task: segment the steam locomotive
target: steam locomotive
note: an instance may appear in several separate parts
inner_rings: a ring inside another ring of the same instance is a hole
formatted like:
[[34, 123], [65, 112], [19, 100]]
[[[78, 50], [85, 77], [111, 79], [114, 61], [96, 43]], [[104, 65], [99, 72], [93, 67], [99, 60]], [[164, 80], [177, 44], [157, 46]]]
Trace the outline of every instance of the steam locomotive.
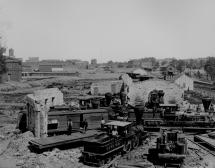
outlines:
[[[140, 125], [133, 125], [135, 124], [131, 122], [119, 121], [111, 121], [105, 124], [106, 129], [106, 133], [97, 136], [92, 139], [88, 140], [84, 142], [84, 149], [82, 152], [83, 161], [85, 164], [97, 166], [101, 166], [111, 161], [114, 157], [123, 153], [129, 152], [131, 150], [138, 147], [142, 142], [148, 135], [143, 129], [144, 128]], [[114, 129], [119, 133], [116, 135], [111, 134], [112, 129]]]
[[203, 105], [205, 111], [203, 112], [194, 111], [190, 110], [184, 111], [180, 111], [180, 110], [177, 104], [164, 104], [164, 100], [163, 98], [165, 93], [161, 90], [154, 90], [149, 93], [148, 100], [148, 102], [146, 102], [144, 107], [140, 107], [136, 106], [137, 107], [131, 107], [131, 106], [125, 110], [125, 108], [121, 105], [116, 106], [116, 104], [113, 109], [114, 113], [109, 117], [117, 119], [122, 118], [129, 121], [136, 122], [136, 120], [141, 118], [144, 126], [147, 127], [158, 127], [158, 128], [162, 126], [181, 127], [199, 127], [203, 128], [210, 127], [215, 127], [215, 122], [210, 113], [209, 106], [210, 108], [211, 102], [211, 98], [205, 97], [202, 100]]
[[178, 164], [182, 163], [185, 158], [187, 154], [187, 141], [184, 135], [184, 134], [181, 133], [176, 131], [167, 131], [163, 130], [163, 131], [160, 136], [160, 137], [157, 138], [156, 147], [157, 148], [153, 148], [149, 149], [149, 160], [153, 160], [151, 161], [156, 164], [161, 164], [178, 163]]

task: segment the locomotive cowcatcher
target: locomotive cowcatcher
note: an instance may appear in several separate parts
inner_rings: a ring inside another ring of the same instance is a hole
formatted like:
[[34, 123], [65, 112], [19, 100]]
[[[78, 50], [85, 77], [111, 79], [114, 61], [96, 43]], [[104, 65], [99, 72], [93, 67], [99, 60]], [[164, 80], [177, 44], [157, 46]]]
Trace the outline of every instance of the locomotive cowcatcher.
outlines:
[[[130, 150], [135, 148], [139, 146], [142, 142], [142, 140], [146, 138], [148, 134], [136, 125], [135, 127], [134, 123], [122, 121], [111, 121], [105, 124], [105, 126], [106, 132], [91, 139], [84, 142], [84, 148], [82, 152], [83, 159], [83, 163], [96, 166], [101, 166], [111, 161], [114, 157], [123, 153], [129, 152]], [[119, 133], [116, 135], [111, 134], [111, 130], [117, 131]]]

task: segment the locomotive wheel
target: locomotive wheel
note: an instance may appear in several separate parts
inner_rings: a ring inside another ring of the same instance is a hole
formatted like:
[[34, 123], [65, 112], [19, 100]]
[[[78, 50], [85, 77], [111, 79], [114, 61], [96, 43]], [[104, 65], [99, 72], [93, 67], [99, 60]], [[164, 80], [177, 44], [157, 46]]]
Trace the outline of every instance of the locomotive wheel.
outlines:
[[131, 140], [129, 140], [124, 144], [123, 151], [125, 152], [129, 152], [131, 150], [132, 146]]
[[138, 147], [139, 145], [139, 137], [138, 136], [134, 136], [134, 137], [132, 141], [132, 148], [134, 149]]

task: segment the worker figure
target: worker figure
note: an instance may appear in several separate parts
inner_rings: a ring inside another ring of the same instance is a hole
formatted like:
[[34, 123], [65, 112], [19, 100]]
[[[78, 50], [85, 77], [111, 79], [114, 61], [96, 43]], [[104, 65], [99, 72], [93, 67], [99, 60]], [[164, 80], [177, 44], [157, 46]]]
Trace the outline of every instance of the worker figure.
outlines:
[[119, 135], [118, 134], [118, 132], [116, 128], [114, 127], [112, 131], [112, 135], [115, 136]]
[[126, 128], [123, 133], [124, 133], [124, 137], [125, 136], [129, 133], [128, 132]]
[[88, 127], [88, 123], [86, 119], [85, 119], [83, 123], [84, 131], [85, 134], [86, 132]]
[[103, 117], [102, 116], [101, 125], [101, 129], [105, 129], [104, 128], [105, 121]]
[[84, 121], [80, 121], [80, 130], [83, 130], [84, 126]]
[[67, 134], [70, 135], [71, 135], [72, 131], [73, 123], [71, 119], [69, 119], [67, 123], [67, 129], [68, 127], [67, 132], [68, 130]]
[[200, 104], [198, 104], [196, 110], [198, 112], [200, 112], [201, 111]]
[[210, 106], [210, 112], [214, 112], [214, 108], [212, 104]]
[[162, 134], [162, 138], [163, 142], [162, 140], [163, 144], [166, 144], [166, 141], [167, 135], [165, 131], [166, 130], [163, 130]]

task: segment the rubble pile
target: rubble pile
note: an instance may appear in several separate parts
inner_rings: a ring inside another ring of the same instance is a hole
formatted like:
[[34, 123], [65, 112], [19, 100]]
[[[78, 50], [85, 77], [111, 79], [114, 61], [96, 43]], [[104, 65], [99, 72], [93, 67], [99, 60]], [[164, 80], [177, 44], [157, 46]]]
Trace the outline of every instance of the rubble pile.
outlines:
[[16, 125], [14, 124], [8, 124], [2, 127], [0, 127], [0, 135], [4, 136], [6, 139], [6, 137], [10, 137], [10, 135], [13, 135], [13, 131], [15, 131], [16, 127]]
[[204, 158], [207, 154], [200, 150], [192, 149], [193, 150], [189, 150], [188, 153], [188, 154], [185, 160], [184, 159], [184, 163], [183, 166], [186, 167], [194, 168], [195, 167], [200, 167], [200, 166], [204, 167], [206, 166], [204, 162], [203, 161], [203, 156]]
[[32, 133], [33, 132], [27, 131], [29, 132], [26, 132], [22, 134], [15, 135], [11, 138], [13, 138], [10, 143], [6, 152], [8, 155], [21, 156], [27, 154], [25, 153], [29, 153], [28, 144], [29, 140], [33, 139], [34, 137]]
[[114, 165], [115, 165], [115, 167], [119, 168], [123, 167], [122, 168], [126, 167], [126, 168], [143, 167], [151, 168], [155, 168], [155, 167], [151, 162], [147, 160], [148, 150], [151, 148], [156, 146], [156, 139], [157, 135], [152, 135], [151, 138], [148, 138], [143, 142], [143, 146], [138, 147], [140, 148], [135, 149], [130, 152], [126, 154], [117, 161], [116, 162]]
[[60, 150], [56, 148], [49, 152], [45, 152], [41, 154], [40, 154], [39, 158], [41, 163], [45, 164], [47, 168], [50, 166], [50, 168], [52, 167], [61, 168], [69, 168], [78, 167], [82, 168], [86, 168], [90, 167], [83, 164], [84, 163], [79, 162], [79, 159], [81, 155], [81, 148], [77, 148], [66, 150]]

